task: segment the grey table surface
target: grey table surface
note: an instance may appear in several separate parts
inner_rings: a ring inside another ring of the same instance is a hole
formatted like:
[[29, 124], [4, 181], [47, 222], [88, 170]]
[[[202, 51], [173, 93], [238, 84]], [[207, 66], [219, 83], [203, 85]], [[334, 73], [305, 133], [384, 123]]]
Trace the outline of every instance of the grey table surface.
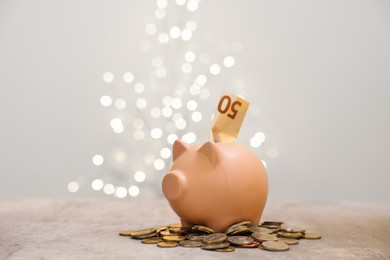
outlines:
[[179, 220], [164, 199], [132, 199], [127, 200], [107, 199], [20, 199], [4, 200], [0, 201], [0, 259], [166, 259], [390, 259], [390, 205], [353, 202], [333, 202], [269, 201], [264, 212], [263, 219], [282, 220], [288, 225], [301, 227], [322, 234], [322, 239], [313, 241], [301, 240], [299, 244], [291, 247], [287, 252], [270, 252], [259, 249], [238, 249], [232, 253], [221, 253], [189, 248], [159, 248], [154, 245], [145, 245], [136, 240], [119, 236], [117, 232], [127, 229], [139, 229], [175, 223]]

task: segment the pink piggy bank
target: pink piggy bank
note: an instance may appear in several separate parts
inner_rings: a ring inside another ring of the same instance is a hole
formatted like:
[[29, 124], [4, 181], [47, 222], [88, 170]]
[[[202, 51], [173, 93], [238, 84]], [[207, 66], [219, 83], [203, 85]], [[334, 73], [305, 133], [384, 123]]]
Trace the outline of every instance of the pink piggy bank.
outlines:
[[231, 225], [248, 219], [252, 225], [258, 225], [266, 202], [268, 190], [268, 181], [264, 166], [259, 158], [252, 152], [243, 146], [235, 143], [216, 143], [208, 142], [202, 145], [190, 145], [178, 140], [173, 144], [173, 162], [170, 170], [164, 177], [162, 183], [162, 190], [172, 208], [181, 219], [182, 226], [190, 227], [196, 224], [203, 225], [211, 228], [216, 232], [223, 232]]

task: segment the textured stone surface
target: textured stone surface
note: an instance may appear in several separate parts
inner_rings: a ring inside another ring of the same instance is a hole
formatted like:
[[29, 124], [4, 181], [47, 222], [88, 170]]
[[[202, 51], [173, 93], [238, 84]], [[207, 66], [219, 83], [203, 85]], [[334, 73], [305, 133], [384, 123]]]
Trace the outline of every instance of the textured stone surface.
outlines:
[[269, 252], [257, 249], [238, 249], [232, 253], [221, 253], [189, 248], [160, 249], [153, 245], [144, 245], [138, 241], [118, 236], [118, 231], [126, 229], [138, 229], [178, 222], [178, 219], [165, 200], [139, 200], [77, 199], [69, 200], [39, 199], [0, 200], [0, 259], [160, 259], [212, 259], [216, 258], [231, 259], [390, 259], [390, 206], [383, 204], [372, 204], [352, 202], [324, 203], [268, 202], [263, 219], [282, 220], [288, 225], [302, 227], [321, 234], [323, 239], [311, 241], [301, 240], [299, 245], [293, 246], [286, 252]]

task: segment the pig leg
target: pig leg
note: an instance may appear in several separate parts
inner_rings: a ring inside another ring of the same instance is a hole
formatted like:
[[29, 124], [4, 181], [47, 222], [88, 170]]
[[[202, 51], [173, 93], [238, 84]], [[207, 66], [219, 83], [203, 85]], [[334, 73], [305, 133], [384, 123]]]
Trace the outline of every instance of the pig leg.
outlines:
[[181, 223], [182, 227], [191, 228], [193, 225], [193, 223], [191, 223], [182, 219], [181, 218]]

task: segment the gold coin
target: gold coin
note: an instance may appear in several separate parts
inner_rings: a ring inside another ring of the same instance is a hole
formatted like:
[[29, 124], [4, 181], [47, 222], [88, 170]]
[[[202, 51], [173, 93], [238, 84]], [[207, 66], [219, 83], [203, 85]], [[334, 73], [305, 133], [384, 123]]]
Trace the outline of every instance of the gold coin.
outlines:
[[233, 228], [233, 229], [240, 226], [250, 226], [251, 224], [251, 222], [249, 221], [242, 221], [240, 222], [232, 225], [228, 228]]
[[194, 230], [201, 231], [205, 233], [209, 233], [210, 234], [215, 233], [214, 230], [208, 227], [200, 225], [196, 225], [191, 228]]
[[202, 239], [202, 242], [206, 244], [211, 244], [220, 243], [226, 240], [227, 239], [227, 235], [222, 233], [216, 233], [208, 235]]
[[309, 239], [313, 240], [317, 239], [321, 239], [321, 235], [313, 233], [305, 233], [303, 236], [304, 239]]
[[234, 229], [230, 229], [229, 231], [229, 228], [226, 232], [227, 235], [235, 235], [244, 233], [249, 232], [250, 232], [250, 227], [246, 226], [240, 226], [236, 227]]
[[188, 247], [192, 248], [196, 247], [200, 247], [202, 246], [202, 242], [200, 241], [184, 240], [179, 242], [179, 245], [183, 247]]
[[130, 236], [135, 232], [137, 231], [134, 230], [122, 230], [124, 231], [120, 231], [119, 234], [121, 236]]
[[235, 248], [231, 246], [224, 248], [216, 249], [213, 251], [222, 252], [234, 252], [235, 250]]
[[180, 228], [183, 226], [181, 224], [177, 223], [173, 224], [169, 224], [168, 227], [169, 228]]
[[137, 239], [141, 239], [153, 237], [158, 235], [157, 231], [155, 229], [151, 228], [150, 229], [146, 229], [134, 232], [135, 233], [132, 233], [131, 237]]
[[261, 226], [260, 224], [260, 227], [264, 227], [270, 229], [279, 229], [282, 227], [279, 225], [266, 225], [262, 224]]
[[141, 243], [146, 244], [156, 244], [163, 241], [164, 240], [160, 237], [152, 237], [150, 238], [146, 238], [141, 240]]
[[201, 248], [206, 250], [210, 250], [217, 249], [226, 248], [230, 246], [231, 245], [227, 242], [221, 242], [223, 243], [207, 244], [203, 244]]
[[178, 245], [178, 243], [176, 242], [167, 242], [164, 241], [157, 243], [157, 246], [163, 248], [168, 248], [177, 247]]
[[296, 232], [297, 233], [289, 232], [281, 231], [277, 233], [278, 235], [278, 236], [286, 238], [293, 238], [295, 239], [300, 238], [304, 235], [302, 233]]
[[280, 238], [276, 241], [289, 245], [295, 245], [299, 243], [300, 242], [296, 239], [290, 238]]
[[178, 235], [173, 233], [172, 233], [168, 230], [164, 230], [160, 232], [160, 235], [163, 236], [173, 236]]
[[251, 234], [252, 238], [253, 238], [257, 241], [261, 242], [270, 241], [276, 241], [277, 239], [277, 237], [273, 235], [264, 233], [256, 232]]
[[154, 228], [158, 233], [162, 231], [167, 229], [167, 227], [165, 226], [159, 226], [161, 227], [156, 227]]
[[281, 221], [264, 221], [263, 220], [262, 225], [271, 225], [280, 226], [285, 223]]
[[255, 248], [259, 246], [260, 244], [261, 246], [261, 243], [257, 241], [252, 241], [254, 242], [248, 244], [244, 244], [240, 247], [247, 248]]
[[201, 235], [193, 234], [189, 234], [185, 237], [189, 240], [194, 241], [203, 241], [201, 240], [207, 236], [208, 235]]
[[286, 244], [279, 242], [272, 241], [262, 242], [262, 249], [268, 250], [271, 251], [284, 251], [289, 250], [289, 246]]
[[251, 237], [245, 236], [229, 236], [227, 240], [231, 243], [237, 245], [241, 246], [245, 244], [249, 244], [253, 242], [255, 240]]
[[179, 236], [176, 235], [172, 236], [164, 236], [163, 239], [164, 241], [171, 242], [171, 241], [174, 242], [179, 242], [185, 240], [185, 237], [183, 236]]
[[294, 227], [284, 227], [286, 228], [281, 228], [281, 231], [289, 232], [294, 233], [305, 233], [305, 230], [300, 228]]
[[255, 226], [253, 226], [249, 228], [251, 232], [255, 233], [256, 232], [265, 233], [269, 234], [273, 232], [273, 231], [274, 230], [263, 227]]

